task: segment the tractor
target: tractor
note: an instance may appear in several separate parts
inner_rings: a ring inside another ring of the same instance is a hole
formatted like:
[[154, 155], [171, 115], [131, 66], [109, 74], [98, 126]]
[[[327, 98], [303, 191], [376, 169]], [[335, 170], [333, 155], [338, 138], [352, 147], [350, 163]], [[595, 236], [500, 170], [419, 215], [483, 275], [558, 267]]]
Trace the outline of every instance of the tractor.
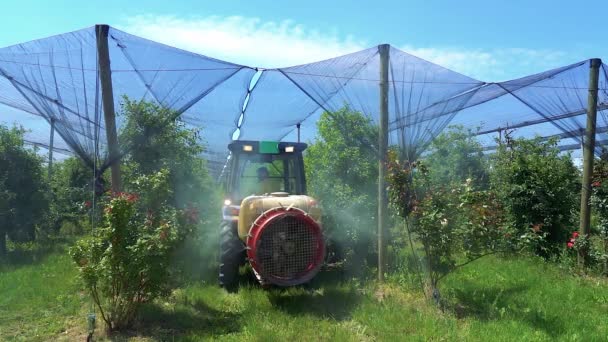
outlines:
[[318, 273], [324, 262], [326, 250], [325, 239], [321, 225], [321, 210], [316, 200], [306, 195], [306, 186], [303, 157], [303, 152], [308, 146], [304, 143], [253, 141], [235, 141], [229, 144], [230, 156], [224, 180], [226, 198], [222, 210], [222, 221], [220, 229], [220, 251], [219, 284], [230, 292], [238, 289], [239, 267], [249, 263], [258, 282], [264, 286], [288, 287], [307, 283]]

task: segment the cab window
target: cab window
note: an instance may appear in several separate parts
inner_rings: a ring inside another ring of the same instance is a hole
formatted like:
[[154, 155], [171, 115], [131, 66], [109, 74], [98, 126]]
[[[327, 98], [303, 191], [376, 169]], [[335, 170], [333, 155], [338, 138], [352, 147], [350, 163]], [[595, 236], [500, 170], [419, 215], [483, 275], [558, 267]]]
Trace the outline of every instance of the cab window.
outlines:
[[277, 192], [281, 192], [298, 193], [297, 189], [296, 170], [294, 158], [288, 158], [291, 156], [279, 155], [241, 155], [237, 168], [235, 194], [238, 198], [242, 198], [252, 195], [262, 195], [266, 193]]

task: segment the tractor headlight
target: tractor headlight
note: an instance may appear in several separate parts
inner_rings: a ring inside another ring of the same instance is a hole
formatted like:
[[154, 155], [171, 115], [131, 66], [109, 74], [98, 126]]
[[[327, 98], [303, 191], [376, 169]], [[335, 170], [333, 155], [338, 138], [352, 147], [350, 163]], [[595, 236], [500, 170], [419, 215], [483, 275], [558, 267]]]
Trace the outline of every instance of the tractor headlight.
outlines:
[[285, 151], [286, 153], [290, 153], [294, 152], [295, 149], [294, 146], [287, 146], [286, 148], [285, 146]]
[[243, 145], [243, 151], [249, 152], [253, 151], [253, 146], [251, 145]]

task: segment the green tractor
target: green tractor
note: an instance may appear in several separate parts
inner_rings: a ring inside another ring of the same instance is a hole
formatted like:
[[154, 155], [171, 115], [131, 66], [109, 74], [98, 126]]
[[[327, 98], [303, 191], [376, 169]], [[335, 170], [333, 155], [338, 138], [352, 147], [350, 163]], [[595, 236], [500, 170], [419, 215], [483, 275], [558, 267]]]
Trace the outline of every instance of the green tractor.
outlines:
[[229, 146], [231, 153], [225, 181], [226, 200], [222, 209], [223, 219], [221, 224], [219, 282], [221, 286], [230, 291], [237, 290], [239, 267], [249, 262], [257, 281], [263, 285], [292, 286], [307, 283], [316, 275], [324, 262], [326, 250], [325, 240], [320, 221], [321, 211], [316, 200], [306, 195], [306, 185], [303, 158], [302, 154], [308, 145], [301, 143], [253, 141], [234, 141]]

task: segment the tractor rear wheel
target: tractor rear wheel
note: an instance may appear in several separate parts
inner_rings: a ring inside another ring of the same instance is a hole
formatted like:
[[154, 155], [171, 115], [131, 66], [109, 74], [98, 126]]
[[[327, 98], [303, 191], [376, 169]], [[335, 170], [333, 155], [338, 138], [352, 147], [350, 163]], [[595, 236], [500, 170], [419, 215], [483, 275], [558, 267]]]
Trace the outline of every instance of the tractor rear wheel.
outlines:
[[225, 221], [221, 223], [220, 240], [220, 254], [219, 277], [219, 284], [229, 292], [233, 292], [237, 290], [239, 269], [245, 259], [245, 250], [243, 242], [239, 239], [233, 222]]

